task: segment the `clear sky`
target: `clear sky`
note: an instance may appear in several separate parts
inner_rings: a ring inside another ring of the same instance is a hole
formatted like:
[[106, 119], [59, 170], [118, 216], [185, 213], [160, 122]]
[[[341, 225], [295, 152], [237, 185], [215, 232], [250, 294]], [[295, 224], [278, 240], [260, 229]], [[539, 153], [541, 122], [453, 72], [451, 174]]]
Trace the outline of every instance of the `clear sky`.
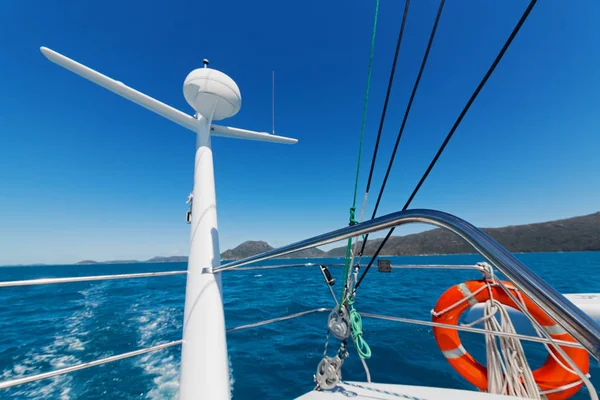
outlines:
[[[38, 51], [42, 44], [186, 112], [193, 113], [182, 96], [182, 80], [205, 59], [237, 81], [244, 101], [240, 113], [225, 124], [248, 129], [269, 131], [271, 126], [271, 72], [276, 71], [276, 133], [300, 139], [298, 145], [290, 146], [217, 138], [213, 139], [221, 251], [250, 239], [265, 240], [276, 246], [346, 225], [352, 194], [374, 9], [374, 1], [262, 1], [167, 2], [110, 0], [99, 2], [41, 2], [3, 1], [0, 10], [0, 264], [31, 263], [68, 263], [86, 259], [146, 259], [156, 255], [187, 254], [189, 226], [184, 223], [187, 195], [191, 191], [195, 142], [193, 134], [47, 61]], [[600, 1], [540, 1], [469, 113], [412, 206], [447, 211], [483, 227], [536, 222], [591, 213], [600, 210], [600, 51]], [[448, 1], [380, 209], [380, 214], [399, 210], [467, 100], [528, 4], [525, 0], [500, 2]], [[422, 0], [411, 4], [368, 210], [372, 209], [439, 2]], [[381, 0], [359, 199], [363, 192], [403, 9], [402, 1]]]

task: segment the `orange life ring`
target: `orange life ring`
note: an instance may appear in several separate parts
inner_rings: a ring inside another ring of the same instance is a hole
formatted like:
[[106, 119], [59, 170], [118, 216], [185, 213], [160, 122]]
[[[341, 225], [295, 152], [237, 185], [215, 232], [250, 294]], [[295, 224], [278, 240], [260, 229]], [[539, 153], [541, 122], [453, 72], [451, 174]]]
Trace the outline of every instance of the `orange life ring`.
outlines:
[[[484, 302], [490, 299], [489, 289], [481, 289], [487, 285], [486, 280], [466, 281], [450, 288], [440, 297], [433, 311], [432, 322], [457, 325], [461, 314], [475, 304]], [[460, 375], [484, 392], [488, 387], [487, 368], [475, 360], [462, 346], [457, 330], [450, 328], [434, 327], [433, 332], [438, 345], [447, 360]], [[548, 400], [563, 400], [573, 396], [584, 383], [575, 384], [580, 381], [579, 376], [564, 369], [553, 357], [549, 355], [544, 365], [533, 372], [534, 379], [542, 391], [557, 390], [546, 395]], [[576, 342], [572, 336], [567, 333], [527, 297], [521, 295], [527, 309], [535, 320], [555, 339], [572, 342]], [[585, 349], [565, 346], [561, 346], [562, 350], [572, 359], [582, 372], [587, 374], [589, 370], [589, 355]], [[499, 285], [491, 285], [491, 291], [494, 299], [505, 305], [519, 310], [519, 308]], [[552, 347], [551, 352], [565, 365], [569, 365]], [[507, 282], [502, 282], [510, 289], [516, 290], [513, 285]]]

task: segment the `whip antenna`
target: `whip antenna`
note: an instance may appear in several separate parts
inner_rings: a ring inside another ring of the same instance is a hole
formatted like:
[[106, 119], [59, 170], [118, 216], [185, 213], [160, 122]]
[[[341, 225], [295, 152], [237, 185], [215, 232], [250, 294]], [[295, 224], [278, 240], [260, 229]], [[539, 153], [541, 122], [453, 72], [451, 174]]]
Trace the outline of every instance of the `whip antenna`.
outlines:
[[274, 102], [275, 92], [274, 86], [275, 84], [275, 75], [273, 70], [272, 75], [272, 133], [274, 136], [275, 132], [275, 118], [274, 114], [275, 106]]

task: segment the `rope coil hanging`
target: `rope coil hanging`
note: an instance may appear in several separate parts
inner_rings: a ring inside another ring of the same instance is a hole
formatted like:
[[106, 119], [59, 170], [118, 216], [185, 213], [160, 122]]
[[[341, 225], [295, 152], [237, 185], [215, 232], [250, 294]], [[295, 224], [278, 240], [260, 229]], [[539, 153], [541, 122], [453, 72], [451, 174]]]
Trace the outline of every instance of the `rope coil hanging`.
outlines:
[[[434, 326], [433, 331], [437, 343], [447, 361], [462, 377], [479, 389], [490, 393], [536, 399], [565, 400], [574, 395], [584, 383], [582, 376], [577, 371], [584, 375], [589, 371], [589, 355], [585, 349], [559, 346], [554, 342], [552, 349], [544, 342], [548, 355], [544, 365], [532, 372], [515, 328], [508, 312], [509, 308], [520, 310], [533, 322], [539, 337], [545, 336], [552, 341], [559, 340], [572, 343], [577, 342], [533, 302], [510, 283], [497, 280], [492, 276], [488, 279], [468, 281], [451, 287], [443, 293], [432, 312], [432, 322], [452, 325], [450, 327]], [[483, 365], [473, 358], [463, 346], [456, 327], [462, 314], [478, 303], [483, 305], [483, 317], [462, 326], [472, 327], [480, 323], [484, 325], [487, 365]], [[576, 371], [568, 366], [569, 362], [573, 364]], [[496, 335], [501, 332], [508, 335]]]
[[364, 339], [363, 337], [362, 324], [362, 319], [359, 313], [355, 310], [354, 305], [354, 298], [348, 298], [347, 302], [350, 308], [350, 319], [351, 333], [354, 344], [358, 354], [361, 359], [369, 359], [371, 356], [371, 351], [370, 347]]

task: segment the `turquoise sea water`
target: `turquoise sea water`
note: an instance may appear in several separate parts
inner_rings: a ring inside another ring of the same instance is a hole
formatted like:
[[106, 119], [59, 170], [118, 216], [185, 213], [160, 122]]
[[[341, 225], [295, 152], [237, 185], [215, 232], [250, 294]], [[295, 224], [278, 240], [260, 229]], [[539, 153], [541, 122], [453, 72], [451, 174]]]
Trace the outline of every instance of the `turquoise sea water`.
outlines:
[[[31, 287], [0, 288], [0, 376], [3, 380], [51, 370], [181, 338], [185, 276], [66, 284]], [[322, 355], [326, 331], [326, 314], [316, 314], [259, 328], [228, 334], [233, 399], [269, 399], [292, 398], [314, 388], [312, 377]], [[177, 395], [180, 349], [177, 347], [50, 379], [0, 391], [0, 399], [128, 399], [135, 398], [168, 399]], [[332, 299], [317, 267], [272, 270], [228, 272], [223, 277], [226, 324], [230, 327], [323, 306], [331, 307]], [[470, 385], [461, 379], [441, 356], [429, 328], [369, 319], [364, 319], [364, 337], [372, 347], [373, 357], [368, 361], [373, 381], [470, 389]], [[357, 296], [356, 307], [360, 311], [428, 320], [437, 299], [448, 287], [466, 280], [478, 278], [478, 273], [466, 271], [395, 270], [390, 275], [375, 271], [370, 272]], [[600, 292], [600, 252], [582, 253], [549, 253], [516, 255], [524, 262], [563, 293]], [[185, 263], [161, 264], [19, 267], [0, 267], [0, 280], [10, 280], [186, 269]], [[394, 263], [425, 264], [469, 264], [482, 260], [474, 255], [393, 257]], [[344, 366], [344, 380], [364, 380], [364, 372], [352, 348]], [[482, 338], [474, 334], [463, 334], [464, 346], [478, 358], [483, 354]], [[530, 344], [525, 350], [531, 355], [533, 367], [540, 366], [545, 358], [542, 349]], [[600, 388], [600, 369], [591, 369], [593, 383]], [[331, 268], [333, 275], [339, 278], [342, 268]], [[334, 341], [329, 348], [330, 355], [338, 349]], [[271, 264], [279, 264], [298, 260], [278, 260]], [[576, 398], [587, 398], [582, 390]]]

